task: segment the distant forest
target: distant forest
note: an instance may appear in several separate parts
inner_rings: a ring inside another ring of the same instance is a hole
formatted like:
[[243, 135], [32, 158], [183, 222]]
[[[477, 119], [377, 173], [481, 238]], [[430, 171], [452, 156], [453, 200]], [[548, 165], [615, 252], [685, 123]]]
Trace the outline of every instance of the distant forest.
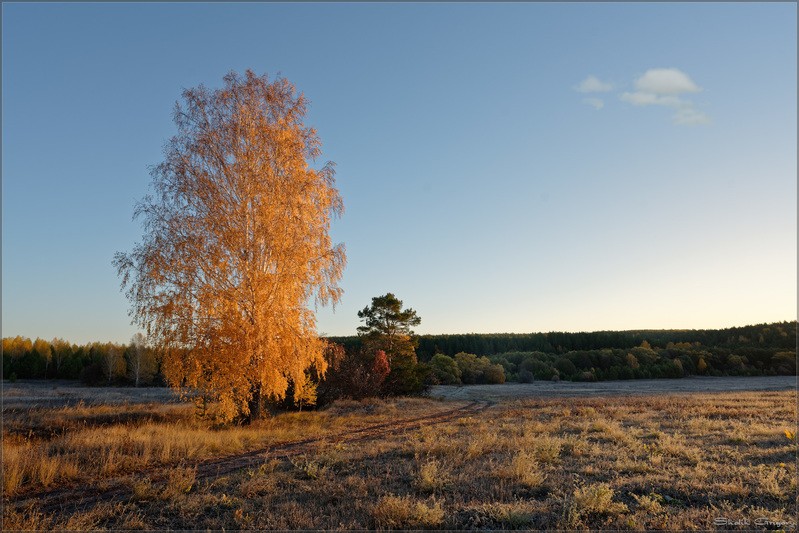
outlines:
[[[484, 356], [513, 352], [540, 352], [552, 354], [560, 354], [580, 350], [629, 349], [639, 346], [645, 340], [653, 347], [665, 348], [670, 343], [698, 343], [705, 348], [723, 349], [731, 352], [753, 350], [796, 350], [797, 321], [771, 323], [713, 330], [646, 330], [583, 332], [578, 333], [556, 332], [543, 333], [449, 334], [418, 336], [417, 358], [421, 361], [428, 361], [437, 353], [452, 356], [461, 352]], [[346, 348], [358, 347], [360, 341], [358, 336], [328, 337], [330, 341], [341, 344]]]
[[[439, 383], [470, 383], [512, 381], [528, 382], [537, 379], [563, 379], [577, 381], [594, 381], [622, 379], [676, 378], [693, 375], [796, 375], [796, 344], [797, 322], [782, 322], [712, 330], [656, 330], [606, 331], [585, 333], [475, 334], [423, 335], [418, 337], [417, 356], [420, 362], [430, 365]], [[475, 355], [483, 368], [500, 365], [505, 376], [497, 378], [495, 372], [476, 373], [468, 370], [465, 355]], [[331, 341], [341, 344], [349, 351], [357, 351], [361, 340], [356, 336], [330, 337]]]
[[[680, 377], [695, 375], [795, 375], [797, 322], [785, 322], [712, 330], [646, 330], [579, 333], [480, 334], [426, 335], [418, 336], [416, 354], [427, 383], [500, 383], [506, 381], [530, 382], [539, 379], [560, 379], [578, 381]], [[88, 384], [122, 384], [163, 385], [159, 358], [151, 349], [129, 345], [109, 343], [72, 344], [61, 339], [45, 340], [15, 337], [2, 339], [3, 379], [80, 379]], [[344, 337], [328, 337], [329, 341], [342, 345], [348, 354], [361, 352], [361, 339], [356, 336]]]

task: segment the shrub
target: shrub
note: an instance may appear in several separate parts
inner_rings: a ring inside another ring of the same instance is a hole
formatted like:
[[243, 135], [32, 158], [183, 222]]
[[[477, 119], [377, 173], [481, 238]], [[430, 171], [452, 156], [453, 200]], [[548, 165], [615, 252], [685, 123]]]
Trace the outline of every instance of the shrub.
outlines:
[[505, 357], [501, 355], [491, 355], [487, 357], [492, 364], [497, 364], [502, 366], [505, 376], [509, 376], [513, 374], [517, 371], [517, 365], [510, 361]]
[[455, 361], [461, 372], [461, 381], [465, 384], [488, 383], [496, 384], [505, 382], [504, 368], [499, 364], [492, 364], [490, 360], [486, 357], [479, 358], [475, 355], [461, 352], [455, 355]]
[[613, 502], [614, 492], [612, 488], [605, 483], [578, 487], [573, 494], [573, 502], [579, 514], [581, 515], [589, 513], [602, 514], [613, 514], [627, 511], [628, 509], [625, 504], [617, 502]]
[[535, 455], [526, 451], [521, 451], [514, 456], [508, 469], [507, 474], [521, 483], [529, 487], [540, 487], [546, 478], [546, 474], [541, 470], [539, 462], [536, 459]]
[[432, 375], [438, 384], [453, 385], [457, 385], [461, 384], [461, 371], [458, 365], [454, 359], [444, 354], [435, 354], [430, 361], [429, 365], [432, 371]]
[[414, 356], [407, 354], [395, 354], [389, 362], [386, 352], [382, 350], [368, 351], [365, 347], [352, 352], [345, 352], [342, 346], [332, 344], [326, 355], [328, 363], [328, 371], [317, 387], [317, 405], [328, 404], [341, 397], [360, 399], [369, 397], [408, 394], [415, 394], [423, 391], [431, 369], [426, 365], [417, 363]]
[[419, 490], [426, 493], [440, 492], [447, 487], [451, 480], [450, 475], [440, 467], [439, 463], [435, 461], [427, 461], [420, 465], [416, 484]]
[[392, 368], [383, 386], [383, 394], [391, 396], [395, 395], [418, 394], [425, 390], [431, 370], [428, 365], [418, 363], [414, 360], [407, 358], [395, 356], [392, 361]]
[[519, 366], [520, 371], [524, 370], [532, 374], [535, 379], [549, 379], [553, 373], [553, 368], [547, 363], [540, 360], [533, 355], [531, 355], [522, 362]]
[[535, 376], [528, 370], [524, 369], [520, 370], [517, 376], [517, 381], [521, 383], [530, 383], [535, 380]]
[[479, 364], [476, 355], [462, 352], [456, 354], [454, 358], [461, 373], [461, 381], [465, 384], [476, 384], [479, 376]]
[[390, 365], [385, 351], [381, 350], [377, 350], [374, 356], [374, 360], [372, 366], [372, 375], [373, 375], [377, 386], [382, 385], [386, 378], [390, 372]]
[[562, 444], [560, 439], [549, 436], [544, 436], [534, 441], [533, 449], [536, 459], [543, 463], [551, 464], [557, 462], [560, 455]]
[[780, 375], [796, 375], [796, 354], [793, 352], [779, 352], [772, 357], [771, 362], [772, 368]]
[[596, 377], [593, 372], [589, 371], [582, 371], [584, 372], [580, 372], [577, 376], [577, 381], [590, 382], [592, 382], [597, 381]]
[[652, 514], [658, 514], [664, 511], [660, 503], [664, 500], [661, 495], [654, 493], [650, 493], [650, 495], [640, 495], [632, 494], [632, 497], [636, 500], [639, 509]]
[[578, 371], [574, 363], [568, 359], [564, 358], [560, 358], [555, 362], [554, 366], [563, 376], [568, 377], [573, 375]]
[[499, 364], [489, 364], [483, 368], [483, 382], [490, 384], [501, 384], [505, 382], [505, 376], [503, 367]]
[[196, 469], [188, 467], [177, 467], [169, 471], [168, 477], [166, 485], [160, 495], [161, 499], [166, 500], [171, 500], [181, 496], [190, 492], [195, 485], [196, 481]]
[[443, 510], [438, 502], [433, 501], [431, 506], [407, 496], [401, 497], [390, 495], [381, 498], [374, 506], [372, 512], [376, 528], [397, 529], [417, 529], [437, 527], [443, 522], [444, 514]]

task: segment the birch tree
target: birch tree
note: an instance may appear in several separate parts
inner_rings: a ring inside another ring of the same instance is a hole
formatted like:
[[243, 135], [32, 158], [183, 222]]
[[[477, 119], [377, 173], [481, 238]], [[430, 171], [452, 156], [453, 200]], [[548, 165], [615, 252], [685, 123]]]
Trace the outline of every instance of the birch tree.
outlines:
[[127, 361], [127, 368], [130, 379], [134, 382], [134, 387], [139, 387], [142, 382], [147, 382], [151, 380], [156, 369], [156, 361], [151, 349], [147, 345], [147, 338], [141, 333], [135, 333], [131, 339], [130, 345], [126, 351]]
[[129, 253], [117, 253], [114, 262], [131, 303], [132, 319], [163, 354], [162, 373], [173, 387], [194, 389], [218, 401], [219, 413], [225, 420], [240, 417], [250, 420], [259, 417], [264, 399], [283, 400], [290, 382], [301, 388], [306, 382], [305, 371], [313, 367], [321, 375], [325, 372], [324, 341], [316, 334], [316, 319], [310, 305], [337, 304], [343, 291], [337, 286], [346, 262], [343, 244], [334, 245], [329, 235], [331, 220], [343, 213], [343, 204], [335, 184], [333, 163], [313, 167], [322, 150], [316, 130], [303, 124], [308, 102], [287, 79], [258, 76], [249, 70], [243, 75], [228, 73], [221, 89], [211, 90], [202, 86], [185, 90], [173, 114], [178, 133], [166, 144], [164, 161], [151, 170], [153, 193], [138, 203], [133, 216], [143, 221], [144, 237]]
[[50, 364], [52, 360], [52, 349], [50, 343], [42, 339], [38, 338], [33, 342], [32, 350], [35, 351], [44, 362], [45, 367], [44, 370], [44, 377], [46, 378]]
[[60, 377], [62, 365], [68, 356], [69, 357], [72, 353], [72, 346], [66, 341], [60, 338], [55, 338], [51, 341], [52, 351], [52, 356], [55, 364], [56, 376]]
[[104, 374], [107, 379], [109, 386], [115, 378], [119, 376], [124, 376], [126, 367], [121, 348], [110, 343], [104, 344], [96, 343], [94, 347], [95, 353], [99, 353], [100, 362]]

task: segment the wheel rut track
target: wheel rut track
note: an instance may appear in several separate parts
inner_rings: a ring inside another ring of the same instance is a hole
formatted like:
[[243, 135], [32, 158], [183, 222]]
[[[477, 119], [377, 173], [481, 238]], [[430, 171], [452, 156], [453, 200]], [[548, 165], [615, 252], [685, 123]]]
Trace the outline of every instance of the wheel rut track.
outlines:
[[[237, 455], [182, 464], [196, 469], [196, 482], [211, 482], [226, 475], [261, 464], [266, 459], [287, 459], [307, 453], [320, 443], [354, 443], [375, 440], [387, 434], [418, 429], [423, 426], [438, 424], [478, 413], [490, 406], [492, 402], [474, 401], [465, 405], [438, 413], [378, 424], [325, 436], [278, 443]], [[94, 486], [69, 486], [32, 494], [24, 494], [14, 498], [7, 498], [3, 505], [17, 510], [33, 507], [36, 511], [45, 513], [82, 511], [104, 502], [123, 501], [132, 494], [132, 489], [124, 482], [129, 480], [128, 476], [111, 481], [111, 486], [105, 489]], [[157, 465], [138, 473], [148, 477], [152, 484], [162, 484], [168, 479], [163, 470], [179, 465]]]

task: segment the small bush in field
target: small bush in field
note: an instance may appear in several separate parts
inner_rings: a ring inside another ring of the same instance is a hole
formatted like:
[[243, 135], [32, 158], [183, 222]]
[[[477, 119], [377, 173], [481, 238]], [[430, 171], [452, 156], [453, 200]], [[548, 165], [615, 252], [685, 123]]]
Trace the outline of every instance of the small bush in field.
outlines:
[[454, 359], [444, 354], [435, 354], [430, 361], [429, 365], [432, 370], [433, 375], [438, 383], [448, 385], [461, 385], [461, 371]]
[[170, 470], [167, 483], [160, 496], [165, 500], [169, 500], [186, 494], [190, 492], [194, 486], [196, 481], [196, 468], [178, 467]]
[[317, 460], [309, 459], [305, 457], [300, 457], [298, 460], [290, 459], [292, 465], [306, 477], [309, 479], [316, 480], [326, 476], [328, 473], [328, 467]]
[[535, 454], [525, 451], [521, 451], [515, 455], [507, 471], [510, 477], [529, 487], [537, 487], [541, 486], [546, 478], [546, 474], [541, 469], [540, 464], [536, 459]]
[[485, 383], [492, 384], [500, 384], [505, 382], [505, 377], [504, 368], [499, 364], [494, 364], [485, 356], [481, 357], [471, 354], [460, 352], [453, 357], [461, 373], [461, 381], [465, 384]]
[[542, 463], [551, 464], [557, 462], [559, 458], [562, 444], [560, 439], [547, 436], [536, 440], [534, 443], [533, 449], [536, 459]]
[[636, 500], [639, 509], [652, 514], [658, 514], [662, 512], [663, 508], [660, 503], [663, 499], [661, 496], [655, 493], [651, 493], [650, 495], [644, 495], [640, 496], [632, 493], [632, 497]]
[[440, 504], [436, 501], [432, 501], [432, 506], [408, 496], [400, 497], [389, 495], [381, 498], [373, 507], [373, 517], [376, 528], [395, 529], [417, 529], [437, 527], [443, 522], [444, 512]]
[[427, 461], [420, 465], [416, 485], [420, 491], [428, 493], [439, 492], [445, 489], [451, 480], [449, 474], [440, 465], [437, 461]]
[[622, 503], [613, 501], [614, 493], [613, 489], [605, 483], [578, 487], [573, 494], [573, 502], [576, 508], [581, 515], [593, 513], [598, 514], [614, 514], [627, 511], [628, 509], [626, 505]]

